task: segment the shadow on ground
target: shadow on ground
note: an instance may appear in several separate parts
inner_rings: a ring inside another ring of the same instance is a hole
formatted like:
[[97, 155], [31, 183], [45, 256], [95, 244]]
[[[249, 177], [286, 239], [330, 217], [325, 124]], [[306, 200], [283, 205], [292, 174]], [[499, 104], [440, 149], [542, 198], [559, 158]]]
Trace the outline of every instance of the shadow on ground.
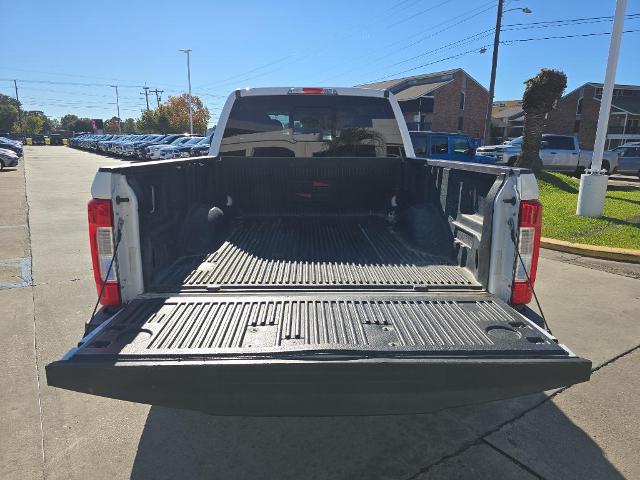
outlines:
[[[536, 442], [535, 451], [527, 451], [527, 457], [539, 458], [544, 472], [558, 472], [557, 478], [577, 478], [622, 479], [620, 473], [608, 462], [600, 448], [579, 428], [572, 423], [553, 402], [547, 402], [516, 421], [490, 437], [487, 443], [479, 441], [486, 434], [544, 401], [546, 397], [541, 394], [512, 400], [495, 402], [479, 406], [463, 407], [426, 415], [372, 417], [277, 418], [217, 417], [160, 407], [151, 407], [140, 441], [131, 477], [135, 480], [175, 478], [204, 479], [220, 478], [226, 480], [252, 478], [269, 479], [328, 479], [491, 478], [534, 478], [526, 469], [536, 470], [537, 465], [518, 465], [497, 449], [499, 462], [488, 463], [488, 456], [496, 456], [496, 445], [506, 442], [507, 450], [518, 449], [518, 428], [523, 421], [524, 438], [541, 427], [553, 442]], [[436, 469], [428, 467], [438, 461]]]

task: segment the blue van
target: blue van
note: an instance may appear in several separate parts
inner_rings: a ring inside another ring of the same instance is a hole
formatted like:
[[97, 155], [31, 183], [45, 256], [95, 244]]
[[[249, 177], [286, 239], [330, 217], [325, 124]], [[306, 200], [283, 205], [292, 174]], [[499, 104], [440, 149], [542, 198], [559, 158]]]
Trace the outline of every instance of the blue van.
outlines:
[[471, 137], [465, 134], [436, 132], [416, 131], [409, 131], [413, 147], [415, 156], [424, 158], [450, 160], [489, 164], [495, 163], [495, 158], [487, 156], [476, 155], [475, 151], [478, 143]]

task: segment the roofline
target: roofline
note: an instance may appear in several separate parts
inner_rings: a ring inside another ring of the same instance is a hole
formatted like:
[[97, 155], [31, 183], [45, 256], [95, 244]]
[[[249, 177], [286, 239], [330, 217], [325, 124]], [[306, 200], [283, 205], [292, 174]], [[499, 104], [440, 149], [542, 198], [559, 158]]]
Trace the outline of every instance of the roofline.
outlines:
[[[604, 84], [596, 82], [585, 82], [562, 96], [561, 99], [563, 99], [568, 96], [581, 89], [588, 85], [596, 88], [602, 88]], [[614, 88], [625, 89], [633, 89], [640, 90], [640, 85], [614, 84]]]
[[[448, 74], [453, 74], [457, 72], [462, 72], [477, 85], [481, 88], [488, 93], [488, 89], [485, 87], [477, 80], [467, 72], [461, 67], [452, 69], [438, 72], [433, 72], [428, 74], [405, 77], [398, 79], [398, 83], [387, 88], [390, 89], [401, 83], [410, 79], [418, 80]], [[383, 82], [371, 82], [368, 84], [359, 84], [355, 87], [364, 88], [369, 88], [363, 85], [369, 85]], [[432, 90], [433, 93], [450, 82], [449, 81]]]

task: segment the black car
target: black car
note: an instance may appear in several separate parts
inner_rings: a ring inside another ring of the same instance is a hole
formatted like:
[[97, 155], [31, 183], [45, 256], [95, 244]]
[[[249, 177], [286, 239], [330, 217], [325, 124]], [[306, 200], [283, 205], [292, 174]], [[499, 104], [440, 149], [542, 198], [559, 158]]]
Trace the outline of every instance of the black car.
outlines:
[[60, 134], [52, 134], [49, 136], [50, 140], [50, 145], [57, 145], [61, 146], [64, 144], [62, 135]]
[[35, 134], [37, 135], [32, 135], [31, 139], [32, 141], [32, 145], [45, 145], [46, 143], [46, 139], [45, 135], [39, 134]]
[[213, 134], [205, 137], [197, 144], [189, 149], [191, 157], [204, 156], [208, 155]]

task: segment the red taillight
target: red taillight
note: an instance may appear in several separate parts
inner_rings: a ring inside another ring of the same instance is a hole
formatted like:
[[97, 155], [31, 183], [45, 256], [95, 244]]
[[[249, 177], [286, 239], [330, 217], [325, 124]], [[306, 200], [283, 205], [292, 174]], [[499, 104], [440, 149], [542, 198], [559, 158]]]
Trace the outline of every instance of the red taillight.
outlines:
[[520, 202], [518, 241], [518, 248], [522, 261], [516, 256], [516, 265], [512, 291], [511, 302], [514, 304], [528, 304], [531, 300], [536, 276], [539, 253], [543, 206], [538, 200], [526, 200]]
[[113, 221], [113, 214], [110, 200], [92, 199], [88, 204], [89, 233], [94, 275], [98, 294], [103, 293], [99, 303], [105, 306], [114, 306], [121, 304], [120, 291], [115, 263], [108, 271], [114, 254]]

